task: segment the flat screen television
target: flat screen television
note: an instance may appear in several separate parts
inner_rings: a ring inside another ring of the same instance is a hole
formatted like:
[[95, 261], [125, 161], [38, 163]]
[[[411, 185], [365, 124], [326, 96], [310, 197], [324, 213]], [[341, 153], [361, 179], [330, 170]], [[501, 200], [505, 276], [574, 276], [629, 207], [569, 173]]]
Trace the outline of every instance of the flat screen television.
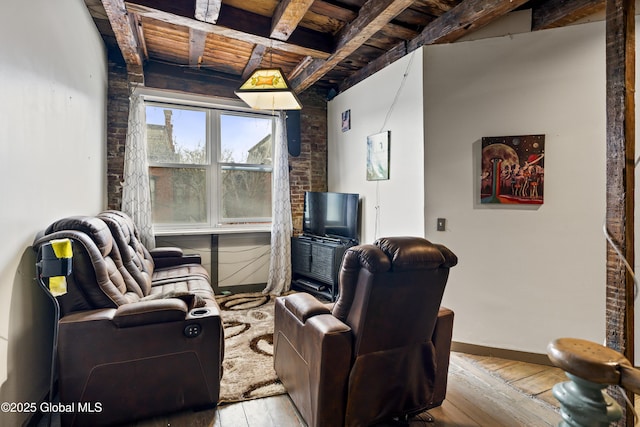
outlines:
[[303, 234], [311, 236], [328, 237], [358, 242], [358, 209], [359, 195], [350, 193], [322, 192], [305, 192], [303, 223]]

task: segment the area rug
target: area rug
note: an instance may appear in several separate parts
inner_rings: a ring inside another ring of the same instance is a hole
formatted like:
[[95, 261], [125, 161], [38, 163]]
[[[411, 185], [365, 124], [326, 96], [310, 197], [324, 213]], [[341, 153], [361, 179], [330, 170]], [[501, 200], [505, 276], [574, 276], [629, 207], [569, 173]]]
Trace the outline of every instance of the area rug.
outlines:
[[219, 403], [223, 404], [271, 396], [285, 393], [285, 389], [278, 379], [273, 367], [274, 297], [260, 293], [243, 293], [242, 294], [215, 296], [220, 307], [225, 335], [225, 350]]

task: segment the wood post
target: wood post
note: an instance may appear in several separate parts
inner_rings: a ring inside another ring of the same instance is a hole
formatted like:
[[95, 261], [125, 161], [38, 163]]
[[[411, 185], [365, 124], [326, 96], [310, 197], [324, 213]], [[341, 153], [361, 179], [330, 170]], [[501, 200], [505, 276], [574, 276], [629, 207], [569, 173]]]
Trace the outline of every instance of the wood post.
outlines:
[[[613, 242], [624, 256], [630, 265], [634, 265], [634, 166], [635, 144], [635, 108], [634, 103], [635, 81], [635, 9], [634, 0], [606, 0], [606, 65], [607, 153], [606, 176], [606, 228]], [[633, 281], [621, 258], [610, 244], [608, 244], [606, 269], [607, 273], [606, 296], [606, 345], [623, 354], [629, 361], [634, 361], [634, 288]], [[626, 408], [624, 397], [618, 389], [612, 389], [608, 392], [622, 407]], [[633, 413], [625, 410], [625, 415], [617, 425], [633, 425]]]

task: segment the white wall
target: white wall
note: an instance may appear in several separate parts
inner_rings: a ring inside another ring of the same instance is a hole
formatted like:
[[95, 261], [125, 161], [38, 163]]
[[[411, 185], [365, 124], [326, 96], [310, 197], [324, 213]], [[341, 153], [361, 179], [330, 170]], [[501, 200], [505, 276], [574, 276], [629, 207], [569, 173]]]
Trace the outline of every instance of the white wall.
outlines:
[[[507, 349], [543, 353], [551, 339], [564, 336], [577, 337], [603, 342], [605, 327], [605, 242], [602, 232], [605, 209], [605, 46], [604, 23], [593, 23], [560, 29], [445, 45], [425, 47], [424, 51], [425, 97], [425, 216], [427, 236], [450, 247], [461, 259], [453, 271], [443, 303], [456, 311], [454, 341]], [[537, 208], [480, 205], [478, 195], [479, 159], [482, 136], [521, 135], [546, 134], [544, 204]], [[447, 232], [434, 231], [437, 217], [445, 217], [449, 223]]]
[[[102, 41], [82, 0], [36, 0], [28, 2], [5, 2], [0, 15], [0, 128], [0, 175], [3, 185], [0, 191], [2, 203], [0, 231], [3, 241], [0, 247], [0, 402], [38, 402], [48, 390], [49, 363], [52, 316], [51, 304], [35, 281], [34, 255], [30, 247], [36, 233], [57, 218], [72, 214], [95, 214], [105, 207], [105, 185], [106, 59]], [[27, 415], [0, 412], [0, 425], [19, 425]]]
[[[423, 158], [422, 67], [422, 51], [416, 51], [389, 66], [362, 82], [342, 93], [328, 103], [328, 191], [359, 193], [361, 198], [361, 223], [360, 242], [371, 243], [378, 237], [397, 235], [424, 235], [423, 214], [423, 195], [424, 183]], [[383, 181], [366, 181], [366, 146], [367, 136], [390, 130], [390, 179]], [[347, 110], [351, 110], [351, 129], [345, 132], [341, 131], [341, 113]], [[407, 76], [403, 85], [403, 77], [406, 72]]]
[[[425, 47], [410, 66], [409, 82], [402, 90], [392, 116], [392, 157], [391, 180], [380, 182], [381, 235], [414, 234], [448, 245], [460, 258], [460, 263], [452, 271], [443, 303], [455, 310], [454, 340], [462, 343], [545, 354], [548, 342], [563, 335], [603, 342], [605, 327], [605, 242], [602, 231], [605, 208], [605, 88], [604, 23], [598, 22], [558, 29]], [[365, 243], [374, 239], [376, 184], [364, 180], [365, 136], [379, 131], [410, 58], [406, 57], [343, 93], [329, 103], [329, 190], [361, 192], [366, 200], [363, 215]], [[545, 203], [538, 207], [490, 207], [479, 204], [479, 160], [482, 136], [537, 134], [546, 134]], [[340, 112], [351, 108], [352, 130], [342, 133], [340, 129]], [[521, 13], [502, 23], [509, 33], [520, 33]], [[436, 218], [447, 218], [447, 231], [436, 232]], [[422, 100], [417, 94], [423, 86]]]

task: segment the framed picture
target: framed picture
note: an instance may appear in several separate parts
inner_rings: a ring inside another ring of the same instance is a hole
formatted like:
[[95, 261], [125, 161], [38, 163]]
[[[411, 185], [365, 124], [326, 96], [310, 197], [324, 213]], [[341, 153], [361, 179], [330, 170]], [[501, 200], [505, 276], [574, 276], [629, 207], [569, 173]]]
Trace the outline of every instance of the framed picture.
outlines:
[[350, 110], [345, 110], [347, 111], [342, 112], [342, 132], [345, 132], [351, 129], [351, 121]]
[[386, 131], [376, 134], [367, 137], [367, 151], [366, 178], [368, 181], [383, 180], [389, 180], [389, 148], [390, 132]]
[[522, 135], [518, 136], [482, 137], [482, 158], [480, 186], [481, 203], [508, 204], [543, 204], [544, 196], [544, 187], [545, 135]]

